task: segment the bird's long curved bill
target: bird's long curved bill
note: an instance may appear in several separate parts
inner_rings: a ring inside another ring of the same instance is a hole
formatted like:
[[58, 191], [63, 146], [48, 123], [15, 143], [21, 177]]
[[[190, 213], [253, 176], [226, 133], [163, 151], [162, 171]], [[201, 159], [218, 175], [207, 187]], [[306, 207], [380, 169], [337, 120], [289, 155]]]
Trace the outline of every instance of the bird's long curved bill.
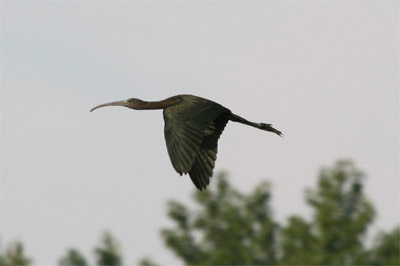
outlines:
[[124, 101], [118, 101], [106, 103], [99, 105], [91, 109], [90, 112], [94, 111], [94, 110], [102, 107], [113, 106], [126, 106], [126, 102], [127, 103], [124, 99]]

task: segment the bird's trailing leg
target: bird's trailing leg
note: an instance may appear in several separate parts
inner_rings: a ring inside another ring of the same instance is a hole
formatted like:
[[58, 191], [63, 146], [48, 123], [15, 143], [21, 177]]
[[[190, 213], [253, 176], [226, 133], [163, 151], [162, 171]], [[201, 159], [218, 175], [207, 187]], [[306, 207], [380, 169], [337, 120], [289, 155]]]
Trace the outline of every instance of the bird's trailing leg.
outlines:
[[237, 122], [251, 126], [259, 129], [272, 132], [280, 136], [283, 136], [282, 132], [274, 128], [273, 128], [271, 124], [259, 123], [255, 123], [247, 120], [239, 116], [232, 113], [228, 119], [234, 122]]

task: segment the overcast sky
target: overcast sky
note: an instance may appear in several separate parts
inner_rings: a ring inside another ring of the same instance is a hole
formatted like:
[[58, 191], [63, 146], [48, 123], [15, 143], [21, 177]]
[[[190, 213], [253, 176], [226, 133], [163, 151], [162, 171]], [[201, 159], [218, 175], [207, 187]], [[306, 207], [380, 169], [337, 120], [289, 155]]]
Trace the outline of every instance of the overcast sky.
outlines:
[[378, 210], [378, 215], [372, 230], [390, 229], [399, 222], [399, 26], [399, 1], [349, 1], [169, 2], [9, 2], [1, 1], [1, 240], [7, 242], [18, 239], [26, 243], [26, 252], [35, 259], [35, 265], [54, 265], [70, 245], [76, 247], [93, 259], [92, 247], [98, 243], [101, 231], [108, 229], [122, 242], [125, 262], [130, 264], [147, 255], [166, 265], [176, 264], [178, 260], [164, 246], [159, 233], [160, 229], [171, 224], [166, 215], [166, 201], [172, 199], [189, 202], [194, 186], [188, 177], [177, 175], [170, 163], [163, 138], [163, 121], [161, 111], [135, 111], [124, 108], [108, 108], [89, 113], [90, 108], [101, 103], [134, 97], [146, 100], [160, 100], [176, 94], [192, 94], [214, 100], [251, 121], [271, 123], [285, 134], [285, 138], [236, 123], [228, 124], [219, 142], [219, 151], [215, 171], [228, 171], [233, 185], [247, 193], [264, 180], [272, 182], [274, 215], [281, 223], [291, 214], [309, 215], [310, 211], [304, 203], [304, 188], [315, 186], [320, 167], [333, 165], [337, 159], [352, 159], [366, 174], [366, 193]]

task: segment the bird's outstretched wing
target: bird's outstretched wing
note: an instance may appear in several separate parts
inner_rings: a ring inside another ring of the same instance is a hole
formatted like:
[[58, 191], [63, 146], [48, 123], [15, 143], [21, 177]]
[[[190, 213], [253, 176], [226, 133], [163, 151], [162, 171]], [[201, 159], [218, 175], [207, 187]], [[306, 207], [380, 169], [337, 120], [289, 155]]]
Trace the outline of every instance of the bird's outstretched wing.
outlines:
[[207, 129], [202, 142], [198, 151], [191, 169], [189, 172], [191, 179], [198, 189], [202, 190], [208, 185], [213, 174], [213, 169], [215, 166], [215, 162], [217, 158], [217, 152], [218, 140], [228, 121], [226, 114], [222, 114], [215, 120], [211, 123]]
[[209, 180], [213, 173], [217, 152], [217, 142], [228, 121], [230, 111], [222, 106], [212, 102], [212, 104], [209, 103], [205, 106], [196, 105], [196, 110], [185, 110], [185, 112], [180, 112], [183, 110], [168, 108], [164, 110], [165, 127], [164, 132], [169, 156], [173, 166], [180, 175], [189, 173], [193, 182], [198, 189], [202, 190], [209, 184]]

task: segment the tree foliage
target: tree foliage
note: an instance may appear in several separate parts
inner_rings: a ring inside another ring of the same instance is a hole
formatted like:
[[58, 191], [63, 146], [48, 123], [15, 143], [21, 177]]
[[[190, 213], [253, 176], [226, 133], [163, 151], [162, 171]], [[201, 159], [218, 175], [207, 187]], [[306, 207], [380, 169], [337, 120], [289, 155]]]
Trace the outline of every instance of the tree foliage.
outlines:
[[87, 266], [88, 264], [84, 256], [77, 250], [72, 248], [73, 249], [68, 250], [68, 251], [65, 257], [61, 258], [60, 262], [59, 263], [60, 266]]
[[[119, 244], [115, 237], [109, 232], [104, 232], [98, 245], [94, 250], [96, 265], [103, 266], [117, 266], [122, 265], [122, 258]], [[66, 255], [60, 259], [59, 264], [61, 266], [84, 266], [89, 265], [85, 257], [75, 248], [72, 248], [68, 250]]]
[[382, 232], [376, 236], [374, 241], [373, 246], [369, 254], [370, 258], [371, 265], [400, 265], [400, 252], [399, 248], [400, 244], [400, 226], [388, 233]]
[[195, 212], [190, 212], [187, 207], [175, 201], [169, 202], [169, 217], [174, 220], [177, 226], [171, 229], [163, 229], [162, 234], [167, 245], [188, 264], [275, 264], [277, 255], [275, 245], [278, 227], [276, 223], [272, 221], [269, 204], [270, 190], [267, 183], [263, 183], [249, 195], [241, 194], [230, 186], [223, 174], [217, 178], [218, 187], [216, 191], [210, 190], [195, 192], [195, 200], [202, 208]]
[[[320, 174], [317, 188], [308, 190], [306, 194], [306, 201], [313, 211], [313, 216], [310, 222], [305, 221], [299, 217], [291, 217], [287, 226], [282, 229], [282, 234], [283, 240], [282, 247], [283, 251], [282, 262], [286, 264], [293, 263], [322, 265], [327, 264], [347, 265], [352, 264], [362, 264], [367, 263], [366, 252], [366, 248], [364, 244], [368, 227], [373, 220], [375, 212], [371, 203], [367, 200], [363, 194], [363, 176], [361, 172], [355, 168], [351, 162], [345, 161], [340, 161], [331, 169], [323, 169]], [[300, 256], [292, 256], [293, 252]]]
[[147, 258], [143, 258], [139, 261], [138, 265], [143, 266], [159, 266], [159, 265], [151, 260], [152, 259], [145, 257]]
[[[389, 232], [380, 232], [369, 247], [365, 244], [367, 231], [375, 216], [374, 207], [364, 194], [364, 175], [349, 161], [339, 161], [333, 167], [321, 169], [316, 187], [306, 191], [305, 202], [313, 210], [309, 220], [299, 216], [290, 216], [283, 225], [274, 220], [270, 204], [271, 196], [270, 186], [265, 182], [256, 187], [251, 193], [244, 194], [231, 186], [225, 174], [218, 175], [214, 180], [215, 186], [201, 192], [197, 190], [194, 194], [195, 209], [177, 201], [169, 201], [168, 206], [168, 215], [174, 223], [174, 227], [162, 229], [161, 233], [165, 244], [187, 265], [356, 265], [400, 265], [400, 225]], [[121, 249], [117, 240], [107, 232], [102, 235], [101, 241], [94, 250], [96, 265], [122, 265]], [[29, 266], [32, 260], [25, 255], [22, 243], [16, 242], [9, 245], [5, 253], [0, 255], [0, 266]], [[58, 263], [62, 266], [84, 266], [89, 265], [83, 255], [72, 247]], [[157, 266], [150, 258], [143, 258], [138, 264], [144, 266]]]
[[122, 258], [120, 252], [120, 247], [115, 238], [109, 232], [105, 232], [103, 236], [102, 242], [95, 250], [96, 261], [97, 265], [106, 266], [117, 266], [122, 265]]
[[31, 265], [32, 261], [31, 259], [26, 256], [24, 251], [24, 247], [22, 243], [18, 241], [11, 243], [4, 254], [1, 251], [0, 256], [0, 265], [3, 266], [26, 266]]
[[313, 214], [309, 221], [301, 217], [295, 216], [290, 217], [285, 225], [281, 226], [273, 219], [270, 204], [271, 194], [267, 183], [263, 183], [247, 196], [231, 187], [223, 174], [217, 177], [217, 188], [195, 193], [194, 200], [201, 207], [195, 211], [178, 202], [170, 201], [168, 215], [175, 223], [175, 227], [162, 230], [162, 235], [167, 246], [187, 264], [240, 265], [259, 264], [270, 265], [399, 265], [399, 230], [390, 233], [380, 235], [371, 251], [365, 244], [367, 230], [375, 216], [375, 210], [363, 193], [364, 175], [349, 161], [340, 161], [330, 168], [326, 168], [321, 171], [316, 188], [307, 190], [305, 199]]

